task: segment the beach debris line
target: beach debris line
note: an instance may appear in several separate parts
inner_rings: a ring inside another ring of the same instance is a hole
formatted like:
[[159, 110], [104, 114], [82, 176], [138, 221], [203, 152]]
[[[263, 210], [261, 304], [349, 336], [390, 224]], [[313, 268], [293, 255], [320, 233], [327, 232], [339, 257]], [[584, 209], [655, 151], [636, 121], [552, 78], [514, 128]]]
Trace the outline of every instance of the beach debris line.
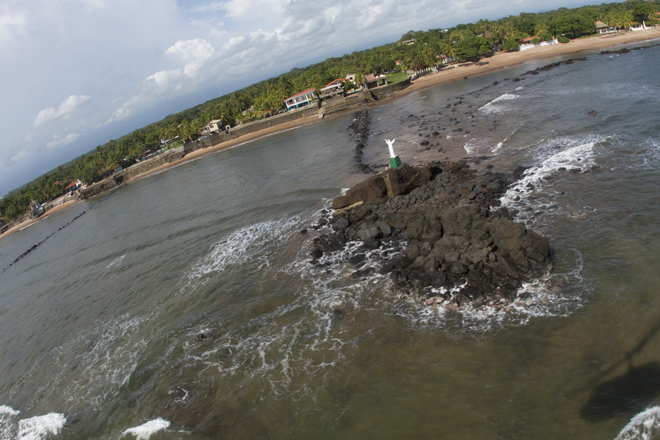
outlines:
[[[341, 250], [350, 242], [362, 242], [362, 252], [385, 247], [400, 250], [386, 255], [381, 262], [380, 273], [391, 275], [396, 294], [450, 310], [466, 307], [479, 308], [485, 306], [504, 308], [513, 304], [532, 305], [535, 300], [521, 290], [523, 284], [540, 278], [551, 269], [549, 240], [513, 221], [513, 214], [504, 208], [498, 208], [500, 198], [514, 178], [513, 173], [476, 172], [465, 163], [438, 162], [422, 167], [414, 167], [406, 164], [380, 173], [357, 185], [333, 201], [334, 212], [330, 224], [334, 230], [314, 239], [311, 252], [312, 264], [318, 264], [323, 255]], [[363, 259], [350, 257], [348, 262], [356, 266], [355, 277], [363, 277], [375, 271], [363, 264]]]

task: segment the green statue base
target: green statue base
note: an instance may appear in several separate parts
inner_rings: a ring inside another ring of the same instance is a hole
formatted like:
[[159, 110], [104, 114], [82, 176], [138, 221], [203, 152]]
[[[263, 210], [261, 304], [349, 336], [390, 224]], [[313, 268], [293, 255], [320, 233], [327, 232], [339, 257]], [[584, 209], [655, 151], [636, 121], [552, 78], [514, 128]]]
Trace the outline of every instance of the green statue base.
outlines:
[[390, 168], [396, 168], [402, 165], [401, 159], [400, 159], [398, 155], [394, 157], [390, 157], [389, 161], [390, 165]]

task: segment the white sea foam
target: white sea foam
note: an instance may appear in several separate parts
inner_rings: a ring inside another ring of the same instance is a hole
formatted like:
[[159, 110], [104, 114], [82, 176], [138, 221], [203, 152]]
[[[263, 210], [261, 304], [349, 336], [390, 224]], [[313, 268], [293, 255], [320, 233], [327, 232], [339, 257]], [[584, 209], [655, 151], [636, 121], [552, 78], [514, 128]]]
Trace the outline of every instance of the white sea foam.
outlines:
[[0, 405], [0, 439], [4, 440], [8, 440], [15, 439], [17, 434], [17, 426], [16, 417], [20, 412], [8, 406], [4, 405]]
[[660, 406], [654, 406], [634, 416], [631, 420], [622, 430], [618, 435], [615, 440], [650, 440], [656, 438], [660, 433]]
[[[541, 163], [526, 170], [520, 180], [514, 183], [501, 198], [502, 206], [515, 209], [531, 205], [540, 205], [539, 201], [532, 203], [529, 197], [533, 193], [540, 191], [548, 184], [546, 179], [563, 169], [572, 172], [582, 172], [587, 170], [595, 164], [594, 147], [606, 138], [595, 136], [570, 138], [562, 137], [543, 142], [534, 152], [537, 158]], [[521, 210], [517, 216], [517, 221], [523, 221], [527, 219], [527, 212], [532, 212], [533, 208], [527, 211]]]
[[512, 136], [516, 133], [518, 129], [515, 129], [511, 134], [511, 135], [507, 137], [501, 142], [499, 142], [495, 148], [490, 151], [493, 153], [497, 153], [504, 145], [510, 138]]
[[[380, 292], [387, 283], [386, 278], [374, 269], [379, 265], [377, 255], [388, 251], [383, 249], [369, 250], [360, 249], [363, 243], [349, 242], [345, 249], [324, 255], [318, 259], [318, 265], [311, 265], [307, 254], [309, 248], [305, 244], [298, 258], [280, 268], [278, 276], [288, 278], [293, 298], [282, 305], [261, 314], [238, 328], [217, 328], [219, 324], [212, 322], [205, 323], [189, 332], [190, 342], [184, 344], [185, 358], [196, 365], [204, 365], [215, 370], [214, 375], [247, 377], [264, 384], [262, 392], [269, 396], [293, 393], [299, 398], [316, 395], [318, 383], [331, 379], [334, 370], [356, 347], [356, 340], [361, 334], [343, 334], [339, 323], [340, 319], [349, 319], [366, 304], [365, 298]], [[194, 336], [205, 331], [221, 335], [210, 344], [194, 342]], [[346, 262], [349, 256], [365, 253], [365, 260], [358, 268]], [[372, 269], [372, 273], [363, 277], [352, 276], [357, 269]]]
[[123, 255], [115, 259], [106, 266], [106, 268], [110, 268], [115, 265], [120, 263], [126, 256], [126, 254]]
[[155, 433], [161, 430], [167, 429], [171, 424], [170, 422], [161, 418], [158, 418], [147, 422], [142, 425], [132, 428], [127, 429], [122, 433], [122, 437], [128, 434], [130, 434], [136, 437], [136, 440], [148, 440]]
[[33, 417], [28, 419], [20, 420], [18, 426], [18, 440], [41, 440], [45, 439], [50, 435], [57, 435], [64, 426], [66, 419], [63, 414], [55, 413], [51, 413], [46, 415]]
[[477, 110], [487, 114], [498, 114], [508, 109], [503, 105], [496, 105], [503, 102], [519, 99], [518, 98], [521, 96], [507, 93], [489, 102]]
[[277, 258], [276, 251], [283, 242], [288, 230], [299, 224], [299, 219], [290, 219], [286, 220], [272, 220], [241, 228], [212, 246], [209, 253], [194, 263], [191, 269], [184, 277], [183, 293], [192, 286], [196, 286], [201, 279], [210, 274], [221, 272], [231, 266], [240, 266], [250, 261], [251, 264], [271, 266], [271, 258]]
[[464, 145], [464, 149], [468, 155], [470, 155], [479, 147], [473, 143], [477, 139], [472, 138]]
[[11, 415], [17, 415], [21, 412], [16, 410], [8, 406], [4, 405], [0, 405], [0, 415], [4, 414]]
[[[63, 400], [67, 405], [61, 409], [65, 412], [78, 412], [81, 408], [90, 409], [98, 408], [119, 395], [121, 387], [126, 385], [137, 367], [140, 358], [157, 330], [144, 326], [156, 315], [155, 311], [148, 315], [134, 317], [124, 315], [106, 322], [97, 322], [95, 328], [91, 331], [82, 332], [65, 344], [51, 351], [48, 362], [37, 364], [23, 376], [34, 382], [37, 387], [35, 393], [42, 401]], [[67, 384], [66, 388], [60, 385]]]

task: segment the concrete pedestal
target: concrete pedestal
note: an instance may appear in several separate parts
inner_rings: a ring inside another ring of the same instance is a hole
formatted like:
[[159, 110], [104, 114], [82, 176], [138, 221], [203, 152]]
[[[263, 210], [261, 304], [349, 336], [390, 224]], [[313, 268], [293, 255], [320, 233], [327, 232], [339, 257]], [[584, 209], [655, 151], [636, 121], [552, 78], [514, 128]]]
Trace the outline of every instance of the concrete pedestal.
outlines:
[[390, 168], [396, 168], [402, 165], [402, 163], [398, 155], [397, 155], [393, 157], [390, 157], [389, 161], [390, 165]]

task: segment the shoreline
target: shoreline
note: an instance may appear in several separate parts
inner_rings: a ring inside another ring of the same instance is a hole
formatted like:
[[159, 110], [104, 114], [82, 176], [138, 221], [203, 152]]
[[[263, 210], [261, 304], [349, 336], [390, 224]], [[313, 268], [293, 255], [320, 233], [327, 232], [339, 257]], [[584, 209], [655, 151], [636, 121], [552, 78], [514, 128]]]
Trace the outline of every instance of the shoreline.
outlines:
[[[408, 87], [392, 96], [364, 106], [368, 108], [388, 104], [394, 100], [432, 87], [486, 74], [497, 72], [530, 63], [556, 57], [581, 54], [613, 47], [645, 42], [660, 39], [660, 28], [639, 32], [628, 32], [619, 34], [599, 35], [573, 40], [569, 43], [538, 47], [524, 52], [502, 52], [484, 59], [488, 64], [479, 66], [475, 64], [459, 67], [420, 77]], [[205, 156], [236, 147], [278, 133], [321, 122], [325, 119], [331, 119], [357, 110], [352, 109], [336, 113], [320, 119], [316, 115], [302, 118], [264, 129], [224, 142], [215, 146], [196, 150], [175, 161], [167, 163], [147, 171], [124, 183], [130, 184], [148, 176], [159, 173]], [[82, 202], [84, 200], [74, 200], [55, 207], [36, 219], [30, 219], [15, 225], [0, 235], [0, 239], [23, 229], [58, 212]]]

